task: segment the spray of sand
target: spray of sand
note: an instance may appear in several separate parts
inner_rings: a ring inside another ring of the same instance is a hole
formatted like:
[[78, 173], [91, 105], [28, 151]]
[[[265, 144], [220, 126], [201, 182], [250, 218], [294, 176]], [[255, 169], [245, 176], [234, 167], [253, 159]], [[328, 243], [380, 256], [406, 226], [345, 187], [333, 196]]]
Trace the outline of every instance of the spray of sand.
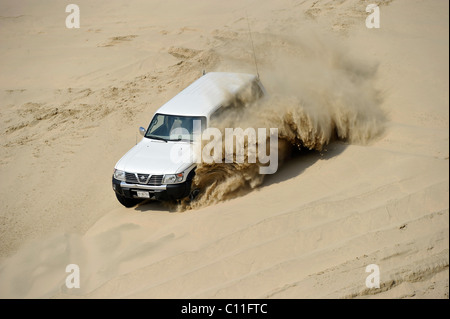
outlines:
[[[210, 125], [220, 129], [223, 134], [225, 128], [278, 128], [278, 156], [280, 165], [287, 159], [293, 150], [305, 149], [321, 151], [326, 145], [335, 140], [344, 141], [348, 143], [366, 144], [381, 134], [384, 130], [385, 116], [379, 106], [381, 102], [380, 93], [374, 88], [374, 80], [376, 73], [376, 65], [363, 62], [349, 56], [339, 45], [312, 37], [302, 37], [302, 42], [292, 39], [260, 35], [258, 51], [262, 59], [261, 66], [261, 79], [268, 92], [264, 99], [251, 103], [249, 98], [250, 94], [243, 94], [218, 118], [211, 121]], [[182, 202], [178, 209], [183, 210], [206, 206], [244, 194], [262, 184], [265, 175], [260, 175], [258, 163], [248, 163], [247, 158], [244, 163], [202, 163], [198, 166], [192, 187], [202, 190], [194, 200]], [[228, 52], [221, 52], [225, 67], [229, 67], [230, 56]]]

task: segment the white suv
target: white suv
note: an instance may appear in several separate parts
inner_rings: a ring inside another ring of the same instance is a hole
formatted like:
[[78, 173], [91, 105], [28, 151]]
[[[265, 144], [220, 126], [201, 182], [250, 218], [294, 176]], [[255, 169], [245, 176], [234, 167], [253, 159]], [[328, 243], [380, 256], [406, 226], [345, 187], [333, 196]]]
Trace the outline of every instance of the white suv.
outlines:
[[[236, 98], [242, 92], [250, 88], [252, 97], [256, 99], [262, 97], [265, 93], [264, 87], [255, 75], [238, 73], [211, 72], [205, 74], [182, 91], [157, 110], [147, 129], [140, 127], [140, 132], [144, 136], [142, 140], [122, 157], [115, 166], [112, 181], [112, 185], [119, 202], [127, 207], [132, 207], [144, 199], [169, 200], [181, 199], [195, 194], [191, 193], [191, 183], [195, 174], [196, 162], [185, 162], [173, 161], [171, 155], [193, 147], [193, 123], [201, 123], [201, 130], [207, 129], [211, 116], [226, 109]], [[183, 128], [181, 135], [175, 128]]]

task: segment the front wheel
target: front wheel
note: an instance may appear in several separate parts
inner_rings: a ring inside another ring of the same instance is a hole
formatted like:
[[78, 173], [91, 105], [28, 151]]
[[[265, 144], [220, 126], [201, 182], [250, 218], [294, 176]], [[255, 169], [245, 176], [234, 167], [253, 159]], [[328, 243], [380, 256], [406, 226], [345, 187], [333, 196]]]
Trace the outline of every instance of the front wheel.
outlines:
[[128, 198], [124, 196], [117, 193], [115, 193], [118, 200], [122, 205], [128, 208], [130, 208], [136, 205], [142, 201], [141, 199]]
[[190, 192], [189, 197], [190, 201], [192, 201], [197, 197], [200, 192], [201, 191], [197, 188], [194, 189]]

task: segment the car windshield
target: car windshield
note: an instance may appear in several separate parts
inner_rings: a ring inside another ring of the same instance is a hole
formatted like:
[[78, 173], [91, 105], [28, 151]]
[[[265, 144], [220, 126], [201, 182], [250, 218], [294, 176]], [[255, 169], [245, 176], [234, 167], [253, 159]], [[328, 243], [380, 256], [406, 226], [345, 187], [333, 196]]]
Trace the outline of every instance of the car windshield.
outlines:
[[155, 114], [149, 126], [145, 135], [146, 138], [150, 138], [167, 141], [179, 141], [183, 140], [188, 141], [193, 141], [194, 137], [194, 121], [199, 121], [201, 131], [199, 133], [205, 129], [206, 125], [206, 118], [198, 116], [181, 116], [175, 115]]

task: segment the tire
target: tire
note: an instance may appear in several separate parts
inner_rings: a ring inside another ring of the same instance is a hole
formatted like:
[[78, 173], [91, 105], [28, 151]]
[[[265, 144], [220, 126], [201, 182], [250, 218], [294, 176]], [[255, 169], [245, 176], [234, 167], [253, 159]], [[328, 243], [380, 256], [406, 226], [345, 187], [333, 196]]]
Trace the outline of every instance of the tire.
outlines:
[[128, 208], [134, 207], [136, 205], [142, 201], [141, 199], [128, 198], [124, 196], [117, 193], [116, 192], [116, 196], [119, 202], [124, 206]]
[[201, 191], [197, 188], [196, 188], [190, 192], [189, 197], [190, 201], [192, 201], [197, 197], [200, 192]]

